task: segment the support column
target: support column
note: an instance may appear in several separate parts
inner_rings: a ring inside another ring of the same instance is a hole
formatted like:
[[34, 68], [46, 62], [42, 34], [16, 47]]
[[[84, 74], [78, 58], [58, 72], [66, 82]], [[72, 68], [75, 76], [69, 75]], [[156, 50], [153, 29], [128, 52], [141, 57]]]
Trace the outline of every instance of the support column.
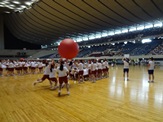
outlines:
[[0, 14], [0, 50], [3, 50], [4, 48], [4, 21], [3, 14]]

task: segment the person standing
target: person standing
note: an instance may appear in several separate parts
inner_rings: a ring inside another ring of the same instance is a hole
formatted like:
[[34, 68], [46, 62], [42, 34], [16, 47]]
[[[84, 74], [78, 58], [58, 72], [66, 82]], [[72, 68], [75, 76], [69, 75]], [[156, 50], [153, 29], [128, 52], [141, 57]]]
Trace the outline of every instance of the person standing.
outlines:
[[154, 83], [154, 68], [155, 66], [153, 57], [151, 57], [148, 63], [148, 69], [149, 81], [147, 82], [151, 83], [149, 82]]
[[125, 74], [127, 74], [127, 82], [129, 79], [129, 59], [128, 58], [124, 58], [123, 61], [124, 65], [123, 72], [123, 76], [125, 80]]
[[58, 96], [62, 95], [61, 94], [61, 91], [63, 83], [65, 83], [67, 90], [67, 94], [69, 95], [70, 94], [69, 89], [68, 77], [67, 77], [69, 72], [67, 68], [64, 66], [64, 62], [62, 61], [60, 61], [60, 66], [57, 68], [57, 72], [59, 80], [59, 85]]
[[[54, 62], [54, 64], [50, 64], [50, 71], [49, 78], [51, 82], [50, 86], [51, 84], [51, 89], [55, 90], [56, 89], [58, 88], [57, 84], [58, 82], [56, 76], [56, 69], [57, 71], [55, 64]], [[55, 83], [54, 87], [53, 88], [53, 83]]]
[[78, 66], [78, 71], [79, 69], [78, 76], [78, 83], [84, 82], [84, 78], [83, 73], [84, 75], [83, 66], [83, 62], [84, 61], [80, 60]]

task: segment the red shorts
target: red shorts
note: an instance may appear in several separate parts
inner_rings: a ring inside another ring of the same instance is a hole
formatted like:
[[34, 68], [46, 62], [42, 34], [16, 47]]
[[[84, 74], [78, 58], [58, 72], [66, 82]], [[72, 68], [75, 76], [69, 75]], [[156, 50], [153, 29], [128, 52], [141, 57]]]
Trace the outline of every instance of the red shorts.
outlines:
[[98, 74], [98, 70], [95, 70], [96, 74]]
[[70, 77], [73, 77], [73, 74], [70, 74]]
[[104, 67], [102, 70], [103, 74], [105, 71]]
[[23, 67], [23, 70], [27, 70], [27, 67]]
[[8, 71], [14, 71], [14, 68], [8, 68]]
[[89, 78], [89, 75], [84, 75], [84, 78]]
[[106, 72], [110, 71], [109, 70], [109, 68], [106, 68]]
[[63, 82], [67, 84], [68, 83], [68, 79], [67, 76], [63, 76], [65, 77], [59, 77], [59, 83], [62, 84]]
[[21, 68], [19, 67], [14, 68], [17, 70], [21, 70]]
[[96, 70], [92, 71], [92, 74], [95, 75], [96, 74]]
[[48, 78], [52, 81], [57, 82], [57, 78], [53, 77], [54, 78]]
[[104, 72], [108, 72], [108, 68], [106, 68], [105, 67]]
[[42, 75], [44, 76], [40, 79], [43, 81], [46, 79], [50, 80], [49, 75]]
[[0, 67], [0, 71], [3, 71], [2, 67], [1, 69]]
[[33, 70], [37, 69], [35, 67], [31, 67], [32, 71]]
[[74, 78], [77, 78], [78, 77], [78, 73], [75, 73], [74, 76]]
[[92, 74], [92, 73], [90, 69], [88, 71], [89, 76], [90, 75]]
[[98, 69], [98, 72], [99, 74], [102, 73], [102, 69]]
[[84, 75], [82, 74], [84, 73], [82, 69], [81, 71], [79, 71], [78, 75]]

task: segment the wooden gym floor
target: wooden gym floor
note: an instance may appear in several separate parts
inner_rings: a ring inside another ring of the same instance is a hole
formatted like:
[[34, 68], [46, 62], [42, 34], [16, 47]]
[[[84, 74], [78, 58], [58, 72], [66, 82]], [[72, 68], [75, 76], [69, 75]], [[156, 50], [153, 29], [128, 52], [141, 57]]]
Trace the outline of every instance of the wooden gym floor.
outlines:
[[22, 76], [0, 77], [0, 122], [65, 122], [128, 122], [163, 122], [163, 71], [161, 67], [157, 67], [155, 71], [155, 83], [148, 83], [148, 76], [146, 67], [132, 66], [130, 68], [130, 74], [129, 81], [125, 81], [122, 76], [122, 66], [118, 66], [114, 67], [110, 67], [110, 77], [100, 80], [95, 83], [87, 82], [80, 84], [70, 81], [70, 96], [65, 95], [67, 94], [65, 87], [62, 91], [62, 96], [57, 98], [57, 90], [50, 90], [48, 81], [38, 84], [34, 88], [32, 85], [33, 81], [42, 76], [42, 74], [28, 75]]

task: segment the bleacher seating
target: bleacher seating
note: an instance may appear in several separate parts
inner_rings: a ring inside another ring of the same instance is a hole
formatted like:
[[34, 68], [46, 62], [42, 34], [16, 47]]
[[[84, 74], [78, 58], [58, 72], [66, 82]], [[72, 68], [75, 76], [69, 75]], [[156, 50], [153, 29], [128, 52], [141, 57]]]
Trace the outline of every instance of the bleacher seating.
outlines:
[[54, 50], [40, 50], [40, 51], [31, 56], [31, 58], [38, 58], [48, 55], [56, 53]]
[[[123, 56], [125, 54], [130, 54], [131, 56], [138, 55], [146, 55], [150, 54], [155, 55], [163, 55], [163, 42], [156, 37], [161, 37], [161, 33], [163, 36], [163, 28], [161, 28], [157, 27], [159, 28], [146, 29], [138, 31], [129, 32], [129, 33], [118, 34], [111, 36], [95, 39], [87, 41], [78, 42], [79, 47], [80, 45], [80, 50], [77, 56], [78, 57], [97, 56]], [[27, 58], [31, 59], [42, 58], [60, 58], [60, 57], [57, 50], [57, 46], [51, 45], [50, 49], [46, 50], [1, 50], [0, 53], [0, 58]], [[142, 44], [141, 41], [142, 38], [146, 38], [148, 37], [155, 37], [155, 41], [154, 39], [151, 43], [148, 43]], [[124, 44], [124, 42], [127, 42], [127, 44]], [[96, 54], [98, 52], [100, 53], [97, 55]]]
[[0, 58], [4, 59], [5, 58], [11, 59], [18, 58], [26, 58], [38, 52], [38, 50], [0, 50]]
[[152, 50], [149, 52], [149, 56], [150, 54], [153, 55], [163, 55], [163, 41], [162, 44], [161, 44], [157, 46]]
[[96, 56], [94, 57], [98, 56], [93, 53], [96, 52], [101, 52], [101, 56], [112, 56], [116, 55], [119, 56], [123, 56], [124, 54], [137, 55], [146, 55], [152, 50], [162, 43], [161, 41], [155, 40], [153, 42], [149, 43], [142, 44], [141, 42], [134, 43], [130, 42], [126, 43], [128, 44], [121, 43], [113, 45], [112, 44], [108, 45], [98, 46], [94, 46], [90, 48], [86, 47], [80, 52], [79, 51], [78, 57], [91, 56]]

